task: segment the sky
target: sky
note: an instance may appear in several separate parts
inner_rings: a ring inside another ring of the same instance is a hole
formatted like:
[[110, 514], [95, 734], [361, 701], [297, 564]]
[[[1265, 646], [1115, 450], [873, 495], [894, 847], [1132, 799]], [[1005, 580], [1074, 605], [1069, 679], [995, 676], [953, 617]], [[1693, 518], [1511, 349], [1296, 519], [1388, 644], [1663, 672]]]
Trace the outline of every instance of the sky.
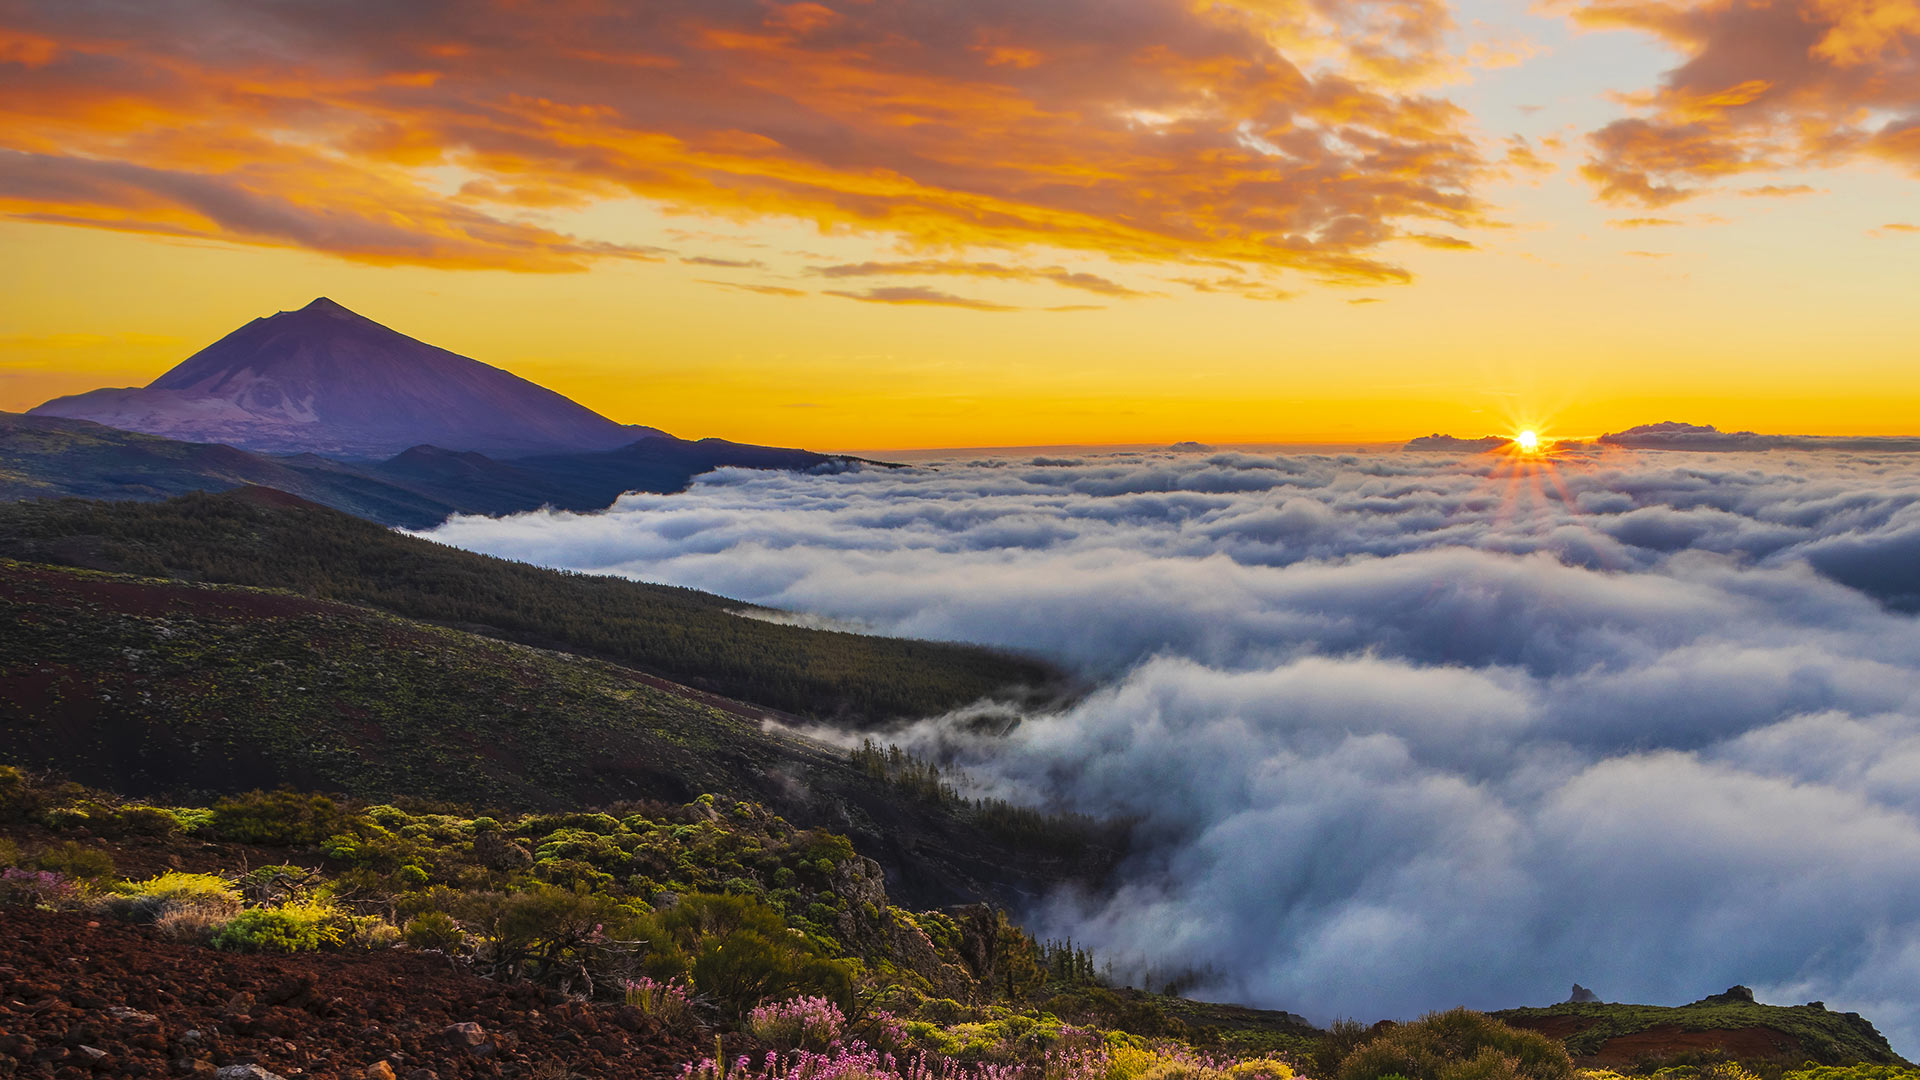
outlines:
[[1920, 456], [1821, 449], [1697, 453], [1596, 448], [1544, 460], [1490, 454], [1138, 452], [1006, 456], [820, 475], [720, 469], [678, 495], [627, 495], [605, 512], [454, 518], [427, 536], [467, 548], [548, 565], [686, 585], [878, 632], [996, 644], [1050, 657], [1092, 688], [1076, 703], [1028, 713], [992, 702], [889, 735], [922, 755], [955, 761], [978, 794], [1136, 821], [1129, 859], [1107, 892], [1039, 897], [1020, 917], [1037, 933], [1089, 947], [1125, 977], [1190, 975], [1197, 996], [1291, 1010], [1314, 1020], [1412, 1018], [1432, 1009], [1553, 1004], [1579, 982], [1606, 1000], [1678, 1005], [1745, 984], [1764, 1002], [1861, 1012], [1911, 1058], [1920, 1040], [1920, 622]]
[[1658, 419], [1815, 434], [1909, 433], [1920, 398], [1920, 306], [1912, 302], [1920, 249], [1920, 7], [1911, 0], [816, 0], [428, 0], [398, 6], [381, 0], [0, 0], [0, 410], [104, 385], [140, 385], [247, 320], [326, 295], [398, 330], [530, 377], [618, 419], [695, 435], [827, 449], [1035, 444], [1396, 440], [1427, 432], [1592, 435]]

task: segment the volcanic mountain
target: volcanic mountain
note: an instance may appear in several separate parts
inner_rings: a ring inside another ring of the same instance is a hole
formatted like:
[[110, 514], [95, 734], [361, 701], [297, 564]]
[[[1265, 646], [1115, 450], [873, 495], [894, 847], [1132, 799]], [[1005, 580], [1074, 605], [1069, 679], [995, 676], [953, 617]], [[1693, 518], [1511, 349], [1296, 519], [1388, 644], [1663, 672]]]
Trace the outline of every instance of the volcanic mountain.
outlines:
[[619, 424], [557, 393], [505, 371], [411, 338], [355, 313], [329, 299], [320, 297], [301, 309], [258, 318], [197, 353], [144, 388], [104, 389], [56, 399], [31, 410], [31, 415], [86, 420], [125, 430], [202, 443], [221, 443], [263, 453], [314, 453], [343, 458], [382, 459], [422, 444], [501, 457], [612, 450], [663, 433], [653, 428]]

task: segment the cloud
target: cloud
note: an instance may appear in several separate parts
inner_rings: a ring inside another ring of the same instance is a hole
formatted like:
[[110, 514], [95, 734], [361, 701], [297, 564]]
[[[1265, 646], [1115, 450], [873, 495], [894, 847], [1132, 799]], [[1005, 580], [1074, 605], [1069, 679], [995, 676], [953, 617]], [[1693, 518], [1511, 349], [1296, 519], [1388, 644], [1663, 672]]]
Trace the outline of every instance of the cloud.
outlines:
[[965, 276], [1004, 280], [1044, 282], [1118, 298], [1136, 298], [1151, 295], [1130, 288], [1103, 276], [1083, 271], [1071, 271], [1059, 266], [1036, 267], [1014, 266], [992, 262], [953, 260], [913, 260], [909, 261], [874, 261], [811, 267], [811, 272], [829, 278], [884, 276]]
[[1070, 935], [1131, 970], [1197, 973], [1202, 993], [1330, 1018], [1408, 1016], [1457, 1003], [1489, 1008], [1559, 1000], [1575, 979], [1612, 999], [1677, 1004], [1739, 982], [1782, 1004], [1817, 999], [1870, 1016], [1909, 1054], [1920, 1042], [1920, 689], [1920, 577], [1920, 463], [1883, 452], [1789, 449], [1739, 457], [1601, 447], [1541, 471], [1496, 455], [1282, 455], [1164, 451], [940, 462], [938, 469], [862, 470], [823, 477], [716, 471], [679, 496], [629, 495], [606, 513], [453, 519], [434, 538], [507, 557], [679, 584], [903, 635], [986, 642], [1054, 657], [1100, 687], [1073, 707], [1027, 715], [1005, 739], [978, 738], [951, 718], [930, 718], [897, 737], [962, 765], [980, 792], [1137, 820], [1135, 853], [1113, 892], [1043, 897], [1024, 915], [1041, 934]]
[[1680, 219], [1656, 217], [1632, 217], [1621, 219], [1613, 219], [1608, 222], [1609, 227], [1625, 229], [1680, 226], [1686, 223]]
[[[1885, 161], [1920, 176], [1920, 11], [1910, 3], [1874, 0], [1584, 0], [1570, 6], [1573, 19], [1590, 28], [1635, 30], [1653, 36], [1682, 56], [1653, 89], [1617, 95], [1636, 113], [1601, 127], [1587, 137], [1592, 154], [1583, 171], [1605, 202], [1661, 207], [1690, 199], [1748, 173], [1837, 166], [1862, 161]], [[1742, 189], [1741, 194], [1775, 197], [1813, 192], [1811, 186], [1769, 184]]]
[[685, 264], [721, 268], [744, 269], [757, 269], [764, 268], [764, 263], [758, 260], [739, 260], [708, 256], [681, 257], [680, 261]]
[[697, 279], [702, 283], [769, 296], [790, 297], [798, 297], [810, 295], [807, 291], [788, 287], [761, 283], [736, 282], [708, 279]]
[[921, 305], [954, 307], [991, 312], [1001, 312], [1021, 310], [1013, 306], [960, 296], [935, 289], [917, 286], [872, 287], [859, 292], [843, 290], [825, 290], [824, 294], [870, 303], [897, 305]]
[[0, 149], [12, 150], [0, 212], [20, 219], [298, 247], [370, 261], [557, 271], [641, 252], [544, 224], [558, 215], [624, 199], [740, 222], [771, 217], [875, 236], [907, 251], [973, 248], [1082, 253], [1170, 263], [1225, 261], [1343, 281], [1401, 280], [1406, 274], [1376, 250], [1408, 222], [1472, 228], [1488, 216], [1475, 188], [1487, 170], [1460, 107], [1423, 91], [1456, 69], [1445, 0], [1335, 0], [1307, 5], [1255, 1], [1069, 0], [1049, 4], [923, 5], [897, 0], [772, 4], [751, 0], [670, 0], [642, 5], [531, 5], [500, 0], [394, 6], [377, 0], [267, 6], [191, 0], [158, 8], [99, 0], [24, 0], [0, 12], [0, 36], [13, 60], [0, 110]]

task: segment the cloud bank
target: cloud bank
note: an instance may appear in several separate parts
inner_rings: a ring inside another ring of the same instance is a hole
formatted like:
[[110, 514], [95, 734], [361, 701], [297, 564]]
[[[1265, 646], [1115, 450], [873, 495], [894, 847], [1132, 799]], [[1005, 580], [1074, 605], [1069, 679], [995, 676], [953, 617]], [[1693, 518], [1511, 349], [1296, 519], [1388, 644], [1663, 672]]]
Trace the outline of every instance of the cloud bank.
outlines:
[[0, 4], [0, 216], [299, 248], [373, 262], [560, 272], [658, 252], [578, 238], [537, 224], [543, 215], [626, 198], [733, 219], [798, 218], [831, 230], [865, 230], [929, 252], [964, 246], [1080, 252], [1173, 263], [1237, 263], [1343, 281], [1405, 281], [1409, 275], [1378, 250], [1413, 223], [1467, 228], [1487, 218], [1475, 189], [1486, 173], [1464, 109], [1417, 89], [1446, 79], [1461, 63], [1447, 43], [1454, 22], [1445, 0], [1333, 0], [1307, 5], [1131, 0], [919, 4], [895, 0], [669, 0], [627, 5], [430, 0], [398, 8], [384, 0], [272, 5], [192, 0], [153, 7], [106, 0], [18, 0]]
[[901, 737], [958, 756], [985, 790], [1024, 801], [1137, 818], [1140, 849], [1117, 894], [1051, 896], [1027, 914], [1041, 934], [1070, 935], [1126, 965], [1200, 973], [1200, 993], [1328, 1018], [1405, 1016], [1458, 1003], [1487, 1008], [1561, 1000], [1576, 979], [1609, 999], [1679, 1004], [1740, 981], [1782, 1004], [1818, 999], [1871, 1016], [1908, 1053], [1920, 1044], [1920, 629], [1904, 610], [1920, 605], [1920, 470], [1910, 456], [1782, 451], [1763, 456], [1610, 450], [1529, 472], [1496, 455], [1268, 456], [1234, 453], [1092, 455], [814, 476], [718, 471], [681, 496], [628, 496], [604, 514], [454, 520], [432, 534], [444, 542], [541, 563], [671, 582], [904, 634], [988, 642], [1042, 653], [1076, 668], [1102, 687], [1069, 709], [1029, 717], [1003, 741], [975, 741], [935, 718]]

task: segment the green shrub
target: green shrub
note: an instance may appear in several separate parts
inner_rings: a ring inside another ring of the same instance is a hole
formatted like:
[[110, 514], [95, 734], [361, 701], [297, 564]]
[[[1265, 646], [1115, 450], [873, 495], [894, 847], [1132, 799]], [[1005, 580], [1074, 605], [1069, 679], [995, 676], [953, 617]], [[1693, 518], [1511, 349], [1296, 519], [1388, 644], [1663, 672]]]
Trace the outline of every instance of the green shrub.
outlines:
[[213, 807], [213, 831], [223, 839], [280, 847], [315, 847], [340, 830], [346, 816], [332, 800], [323, 795], [304, 795], [284, 790], [270, 793], [258, 791], [219, 800]]
[[406, 923], [402, 936], [408, 945], [418, 948], [450, 951], [457, 948], [464, 942], [466, 935], [456, 920], [444, 912], [435, 910], [427, 910], [416, 915]]
[[41, 853], [35, 860], [40, 869], [57, 872], [74, 879], [95, 880], [114, 876], [114, 863], [110, 854], [103, 850], [88, 848], [74, 841], [67, 841]]
[[661, 931], [691, 959], [690, 972], [694, 987], [717, 1000], [728, 1014], [739, 1017], [769, 999], [816, 995], [843, 1003], [853, 984], [850, 965], [828, 958], [811, 940], [791, 932], [778, 912], [751, 896], [690, 893], [660, 917]]
[[341, 944], [345, 920], [343, 913], [331, 905], [320, 901], [298, 901], [275, 908], [250, 908], [240, 913], [212, 936], [215, 947], [239, 951], [293, 952], [310, 951]]
[[426, 885], [430, 879], [429, 874], [418, 865], [410, 864], [401, 866], [394, 876], [400, 884], [410, 889]]
[[29, 783], [25, 775], [16, 767], [0, 765], [0, 822], [24, 822], [34, 820], [40, 817], [45, 807], [45, 798], [38, 788]]
[[1483, 1014], [1462, 1008], [1430, 1015], [1417, 1022], [1397, 1027], [1355, 1049], [1339, 1066], [1337, 1080], [1382, 1080], [1395, 1074], [1408, 1080], [1573, 1080], [1574, 1072], [1571, 1060], [1562, 1044], [1541, 1034], [1512, 1028]]
[[113, 815], [113, 828], [124, 834], [138, 836], [165, 836], [177, 830], [181, 826], [175, 816], [166, 809], [152, 806], [137, 805], [118, 808]]
[[13, 840], [6, 838], [0, 838], [0, 868], [17, 866], [20, 862], [20, 853], [17, 845]]

